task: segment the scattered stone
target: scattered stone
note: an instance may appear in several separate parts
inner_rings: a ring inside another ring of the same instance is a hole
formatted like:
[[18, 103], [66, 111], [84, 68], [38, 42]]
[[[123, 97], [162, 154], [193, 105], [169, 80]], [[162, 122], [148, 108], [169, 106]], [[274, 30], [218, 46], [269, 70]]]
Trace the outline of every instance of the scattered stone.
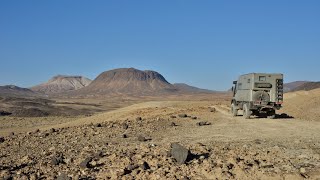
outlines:
[[305, 168], [300, 168], [300, 173], [302, 174], [306, 173], [306, 172]]
[[171, 146], [171, 150], [170, 155], [176, 160], [178, 164], [184, 164], [188, 158], [188, 157], [190, 154], [189, 150], [181, 145], [177, 143], [173, 143]]
[[138, 121], [142, 120], [142, 117], [137, 117], [136, 120]]
[[128, 124], [125, 123], [122, 125], [123, 129], [128, 129], [129, 128]]
[[200, 122], [195, 123], [199, 126], [203, 126], [210, 125], [212, 124], [206, 121], [202, 121]]
[[11, 137], [15, 135], [15, 133], [14, 132], [10, 132], [9, 135]]
[[210, 108], [210, 110], [208, 111], [212, 112], [216, 112], [216, 109], [214, 108]]
[[138, 141], [143, 142], [147, 141], [147, 140], [144, 136], [140, 135], [138, 137]]
[[190, 179], [186, 176], [185, 176], [180, 180], [188, 180]]
[[187, 114], [179, 114], [178, 116], [181, 118], [185, 118], [188, 117]]
[[257, 144], [262, 144], [262, 140], [258, 139], [256, 139], [253, 141]]
[[[8, 175], [6, 175], [2, 177], [2, 180], [13, 180], [13, 176], [10, 174]], [[0, 179], [1, 179], [1, 178], [0, 177]]]
[[49, 131], [49, 133], [53, 133], [57, 131], [53, 128], [52, 127]]
[[177, 126], [176, 123], [172, 122], [171, 125], [173, 127]]
[[94, 154], [95, 159], [96, 158], [100, 158], [103, 157], [103, 153], [104, 152], [100, 151]]
[[141, 167], [143, 170], [147, 170], [151, 168], [150, 167], [148, 163], [147, 162], [143, 162], [143, 165], [142, 163]]
[[96, 127], [102, 127], [101, 123], [99, 123], [94, 126]]
[[132, 173], [133, 172], [125, 168], [123, 171], [123, 174], [124, 176]]
[[90, 162], [91, 162], [93, 158], [91, 157], [86, 158], [84, 161], [83, 160], [80, 164], [80, 168], [85, 169], [86, 168], [90, 168], [91, 166], [90, 167]]
[[127, 170], [131, 172], [132, 171], [135, 169], [139, 168], [138, 167], [137, 165], [133, 165], [131, 164], [127, 166], [126, 169]]
[[0, 136], [0, 143], [3, 143], [5, 140], [5, 138]]
[[59, 154], [59, 155], [52, 157], [51, 162], [51, 164], [56, 166], [64, 162], [64, 159], [62, 154]]
[[66, 173], [61, 173], [60, 175], [56, 177], [56, 180], [70, 180], [72, 179], [65, 174]]
[[125, 133], [124, 135], [123, 133], [122, 138], [128, 138], [128, 137]]
[[36, 129], [35, 132], [35, 133], [39, 133], [40, 131], [40, 129]]
[[190, 118], [193, 119], [195, 120], [199, 118], [195, 116], [194, 116]]
[[169, 117], [175, 119], [173, 118], [178, 118], [176, 116], [172, 115]]

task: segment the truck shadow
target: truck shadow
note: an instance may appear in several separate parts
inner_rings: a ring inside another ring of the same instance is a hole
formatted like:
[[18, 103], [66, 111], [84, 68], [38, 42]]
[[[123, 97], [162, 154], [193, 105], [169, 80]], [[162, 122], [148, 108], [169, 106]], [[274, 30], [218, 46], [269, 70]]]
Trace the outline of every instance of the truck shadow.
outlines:
[[294, 119], [294, 117], [289, 115], [285, 113], [281, 113], [283, 114], [276, 114], [276, 119]]
[[276, 114], [274, 118], [271, 118], [269, 117], [265, 114], [261, 114], [258, 116], [254, 116], [254, 118], [259, 119], [269, 118], [270, 119], [294, 119], [294, 117], [289, 115], [285, 113], [281, 113], [283, 114]]

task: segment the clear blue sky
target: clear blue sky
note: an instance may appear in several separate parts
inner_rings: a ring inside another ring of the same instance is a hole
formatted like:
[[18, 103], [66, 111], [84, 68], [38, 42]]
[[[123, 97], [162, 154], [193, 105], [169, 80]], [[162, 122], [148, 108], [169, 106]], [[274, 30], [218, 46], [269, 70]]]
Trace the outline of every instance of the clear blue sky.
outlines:
[[24, 87], [29, 87], [45, 81], [57, 74], [76, 75], [83, 75], [93, 79], [101, 72], [115, 68], [126, 67], [156, 70], [165, 76], [170, 83], [183, 82], [203, 88], [222, 90], [230, 88], [233, 80], [240, 74], [252, 72], [279, 72], [285, 74], [287, 82], [298, 80], [320, 81], [320, 1], [270, 0], [233, 1], [217, 0], [113, 0], [76, 1], [56, 0], [46, 1], [40, 0], [24, 1], [9, 1], [0, 1], [0, 85], [13, 84]]

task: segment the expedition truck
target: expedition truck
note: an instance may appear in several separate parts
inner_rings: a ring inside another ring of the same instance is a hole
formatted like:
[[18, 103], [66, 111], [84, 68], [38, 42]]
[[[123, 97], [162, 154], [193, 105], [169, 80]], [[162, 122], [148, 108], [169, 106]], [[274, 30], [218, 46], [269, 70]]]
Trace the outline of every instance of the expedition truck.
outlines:
[[276, 118], [276, 110], [279, 110], [281, 108], [283, 101], [283, 74], [278, 74], [256, 73], [251, 73], [249, 74], [241, 75], [238, 80], [233, 82], [233, 86], [232, 89], [233, 93], [233, 97], [231, 103], [231, 112], [233, 116], [238, 116], [238, 110], [243, 110], [243, 116], [247, 119], [249, 119], [251, 115], [260, 116], [264, 115], [270, 118]]

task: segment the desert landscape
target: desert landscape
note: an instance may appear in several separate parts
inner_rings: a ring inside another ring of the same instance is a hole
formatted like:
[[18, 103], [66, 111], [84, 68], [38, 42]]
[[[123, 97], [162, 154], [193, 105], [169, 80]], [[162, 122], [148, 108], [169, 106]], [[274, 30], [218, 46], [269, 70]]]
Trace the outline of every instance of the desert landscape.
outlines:
[[[320, 179], [320, 113], [320, 90], [314, 85], [310, 88], [310, 82], [290, 83], [284, 96], [283, 109], [277, 112], [277, 118], [273, 119], [253, 117], [245, 120], [241, 115], [233, 117], [230, 112], [230, 101], [233, 95], [229, 92], [213, 91], [198, 88], [184, 84], [171, 84], [160, 73], [153, 71], [143, 71], [132, 68], [123, 68], [102, 72], [94, 81], [78, 76], [57, 76], [45, 83], [28, 89], [11, 86], [3, 86], [0, 90], [0, 137], [0, 178], [5, 179], [147, 179], [308, 179]], [[302, 91], [304, 85], [309, 88]]]

